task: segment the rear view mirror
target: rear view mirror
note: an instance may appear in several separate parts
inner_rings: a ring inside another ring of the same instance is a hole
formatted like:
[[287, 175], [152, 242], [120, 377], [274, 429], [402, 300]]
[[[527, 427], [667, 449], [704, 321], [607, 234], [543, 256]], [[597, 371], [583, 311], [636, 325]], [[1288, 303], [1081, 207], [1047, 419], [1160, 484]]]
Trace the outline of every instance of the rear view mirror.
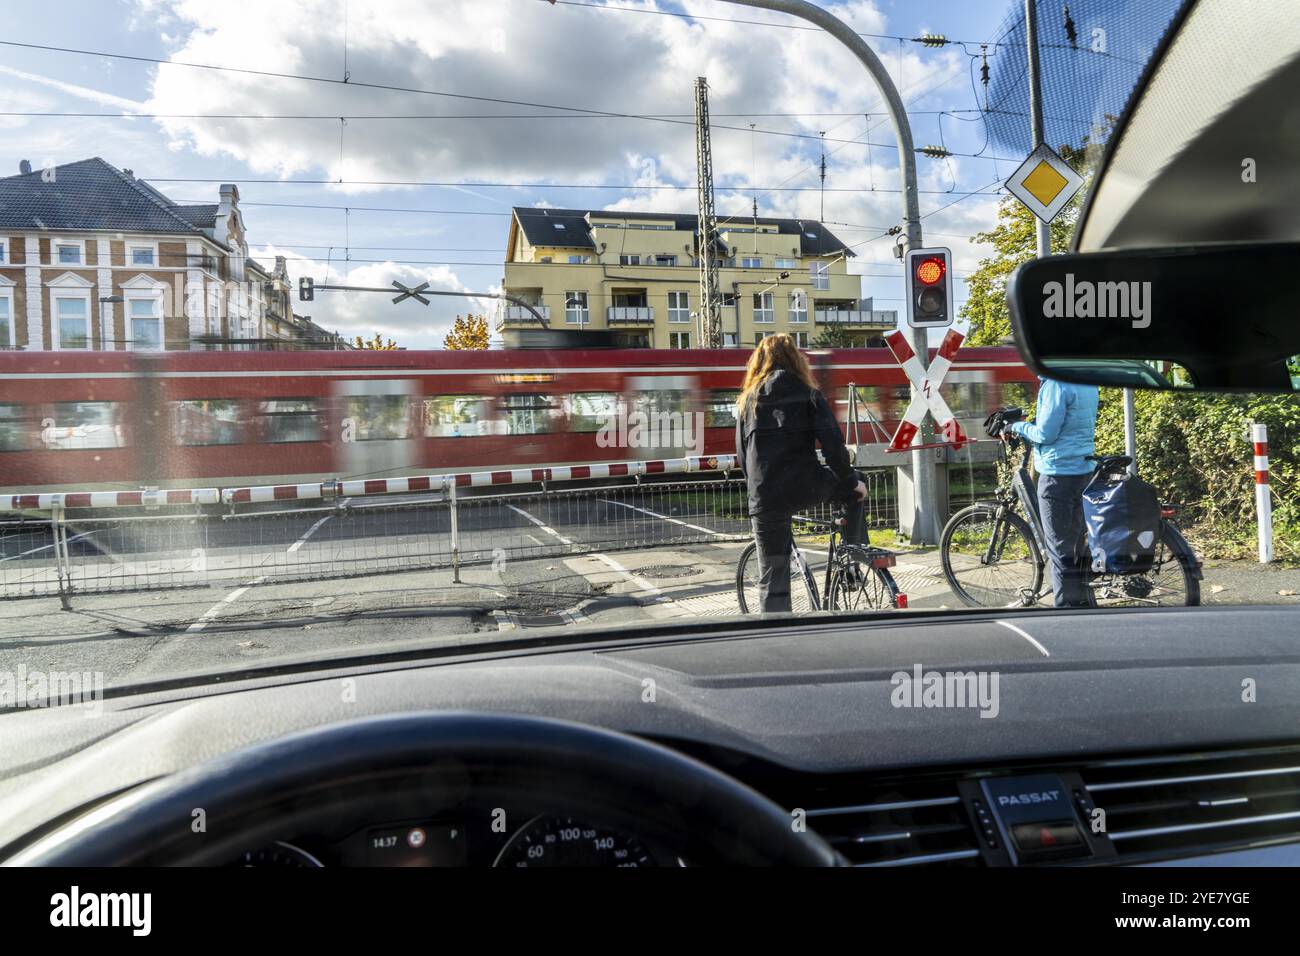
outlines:
[[1300, 243], [1271, 243], [1180, 247], [1053, 256], [1021, 264], [1008, 283], [1008, 297], [1014, 338], [1027, 364], [1038, 374], [1066, 382], [1139, 388], [1290, 392], [1300, 389]]

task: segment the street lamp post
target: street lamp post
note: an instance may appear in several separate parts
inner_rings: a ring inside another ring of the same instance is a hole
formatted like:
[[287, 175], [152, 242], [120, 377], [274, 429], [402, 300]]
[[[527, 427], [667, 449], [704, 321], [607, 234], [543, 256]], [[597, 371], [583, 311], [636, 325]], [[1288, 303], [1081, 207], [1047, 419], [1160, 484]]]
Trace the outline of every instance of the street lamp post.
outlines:
[[[802, 18], [824, 29], [851, 50], [865, 67], [885, 102], [898, 147], [902, 185], [904, 249], [922, 247], [916, 164], [912, 134], [901, 96], [881, 60], [857, 32], [831, 13], [805, 0], [726, 0], [731, 3], [785, 13]], [[939, 525], [937, 488], [934, 472], [934, 463], [925, 451], [913, 450], [911, 454], [914, 500], [912, 539], [914, 543], [937, 544]], [[911, 330], [912, 348], [919, 356], [928, 356], [928, 336], [925, 328]]]

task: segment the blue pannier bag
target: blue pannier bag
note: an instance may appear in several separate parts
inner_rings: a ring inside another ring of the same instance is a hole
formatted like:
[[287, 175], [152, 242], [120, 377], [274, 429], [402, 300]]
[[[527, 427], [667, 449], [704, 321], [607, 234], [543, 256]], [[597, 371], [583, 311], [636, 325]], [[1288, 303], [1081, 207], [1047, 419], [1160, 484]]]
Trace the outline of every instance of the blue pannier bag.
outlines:
[[1134, 476], [1099, 473], [1088, 484], [1082, 494], [1092, 572], [1097, 573], [1132, 573], [1148, 571], [1154, 564], [1155, 553], [1160, 541], [1161, 506], [1154, 487]]

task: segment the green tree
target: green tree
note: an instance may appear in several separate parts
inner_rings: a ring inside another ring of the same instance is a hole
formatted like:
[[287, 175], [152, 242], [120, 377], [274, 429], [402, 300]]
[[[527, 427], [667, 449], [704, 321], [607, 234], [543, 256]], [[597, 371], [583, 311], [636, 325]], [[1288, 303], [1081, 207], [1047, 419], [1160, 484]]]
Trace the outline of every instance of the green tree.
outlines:
[[812, 343], [813, 347], [821, 349], [848, 348], [853, 347], [853, 336], [846, 330], [834, 325], [823, 330]]
[[444, 339], [444, 348], [450, 350], [480, 350], [490, 348], [490, 334], [488, 321], [485, 315], [456, 315], [453, 327]]
[[[968, 280], [968, 298], [959, 312], [970, 324], [967, 342], [974, 346], [1008, 344], [1011, 333], [1006, 297], [1007, 281], [1016, 267], [1036, 256], [1036, 216], [1014, 196], [1006, 196], [999, 203], [996, 224], [993, 229], [974, 235], [973, 241], [993, 245], [993, 255], [983, 259]], [[1089, 182], [1084, 187], [1056, 218], [1051, 225], [1051, 248], [1054, 253], [1066, 252]], [[1101, 144], [1090, 144], [1086, 137], [1081, 147], [1063, 146], [1058, 152], [1079, 174], [1087, 176], [1087, 170], [1099, 155]]]
[[397, 350], [398, 348], [393, 339], [384, 340], [377, 331], [370, 340], [365, 340], [360, 335], [355, 336], [354, 341], [355, 348], [363, 350], [379, 350], [383, 351], [392, 350]]

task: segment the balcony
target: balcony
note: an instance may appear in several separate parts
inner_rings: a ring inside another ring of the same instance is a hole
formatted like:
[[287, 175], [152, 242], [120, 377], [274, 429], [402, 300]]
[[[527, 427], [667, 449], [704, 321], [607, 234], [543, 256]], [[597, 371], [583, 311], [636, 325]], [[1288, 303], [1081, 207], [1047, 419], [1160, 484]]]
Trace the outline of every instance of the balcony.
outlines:
[[850, 309], [816, 309], [814, 315], [816, 324], [857, 327], [888, 328], [897, 328], [897, 312], [890, 310]]
[[654, 325], [654, 307], [633, 307], [611, 306], [607, 308], [607, 325], [612, 326], [641, 326]]
[[[503, 305], [500, 310], [498, 325], [498, 329], [508, 325], [517, 324], [531, 325], [537, 323], [537, 318], [526, 308], [516, 305]], [[550, 308], [543, 305], [535, 305], [534, 309], [543, 316], [548, 324], [550, 323]]]

